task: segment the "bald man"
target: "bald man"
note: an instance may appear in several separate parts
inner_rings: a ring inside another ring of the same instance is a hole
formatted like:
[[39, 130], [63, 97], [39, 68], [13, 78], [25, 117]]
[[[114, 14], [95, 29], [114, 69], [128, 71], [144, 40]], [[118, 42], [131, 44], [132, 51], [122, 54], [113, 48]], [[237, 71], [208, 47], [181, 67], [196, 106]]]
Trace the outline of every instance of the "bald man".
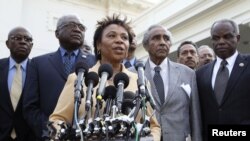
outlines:
[[33, 46], [33, 41], [31, 33], [26, 29], [22, 27], [16, 27], [9, 32], [7, 42], [6, 40], [6, 45], [10, 52], [10, 57], [6, 58], [0, 60], [0, 120], [0, 141], [33, 141], [34, 139], [33, 135], [28, 125], [25, 121], [23, 117], [23, 109], [22, 111], [23, 101], [22, 103], [24, 89], [26, 89], [27, 80], [26, 79], [30, 72], [29, 65], [29, 59], [28, 57], [30, 53]]

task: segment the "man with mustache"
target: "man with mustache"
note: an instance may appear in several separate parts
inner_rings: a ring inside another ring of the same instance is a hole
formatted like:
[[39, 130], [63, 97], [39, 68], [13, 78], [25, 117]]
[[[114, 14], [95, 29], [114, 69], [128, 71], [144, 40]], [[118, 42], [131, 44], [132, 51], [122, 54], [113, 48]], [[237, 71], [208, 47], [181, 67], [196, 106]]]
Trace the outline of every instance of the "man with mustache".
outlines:
[[60, 46], [59, 49], [55, 52], [47, 54], [33, 58], [31, 62], [30, 75], [28, 79], [28, 89], [24, 96], [24, 116], [26, 120], [35, 133], [38, 140], [42, 140], [42, 134], [43, 130], [45, 130], [49, 115], [53, 112], [60, 94], [63, 88], [69, 74], [74, 72], [74, 66], [77, 62], [82, 61], [86, 62], [91, 68], [95, 63], [95, 57], [92, 55], [83, 55], [79, 49], [83, 43], [86, 29], [79, 18], [75, 15], [65, 15], [58, 19], [55, 33], [56, 37], [59, 41]]
[[198, 58], [197, 50], [197, 46], [194, 42], [190, 41], [185, 41], [181, 43], [177, 50], [177, 62], [185, 65], [194, 70], [196, 69], [199, 61]]
[[152, 25], [145, 31], [142, 43], [144, 48], [148, 52], [149, 56], [146, 62], [145, 67], [145, 75], [150, 83], [151, 87], [151, 92], [156, 104], [155, 108], [156, 112], [155, 112], [158, 122], [160, 123], [162, 132], [161, 141], [181, 141], [188, 140], [197, 141], [201, 141], [201, 126], [200, 113], [199, 100], [196, 83], [195, 72], [186, 66], [172, 61], [168, 58], [169, 52], [172, 45], [172, 36], [171, 32], [164, 27], [160, 25]]

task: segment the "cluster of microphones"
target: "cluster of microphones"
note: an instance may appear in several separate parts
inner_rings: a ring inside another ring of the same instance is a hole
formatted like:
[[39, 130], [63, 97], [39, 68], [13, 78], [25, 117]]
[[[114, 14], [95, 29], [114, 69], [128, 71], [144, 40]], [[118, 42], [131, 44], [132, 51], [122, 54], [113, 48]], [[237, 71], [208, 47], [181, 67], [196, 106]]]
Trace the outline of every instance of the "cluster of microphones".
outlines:
[[[111, 64], [103, 64], [99, 67], [98, 74], [95, 72], [88, 72], [88, 65], [83, 62], [76, 63], [75, 72], [77, 76], [74, 86], [74, 106], [73, 125], [70, 126], [65, 124], [64, 122], [58, 123], [60, 129], [59, 134], [52, 122], [48, 123], [48, 139], [63, 140], [110, 140], [115, 138], [125, 140], [131, 139], [138, 140], [143, 137], [149, 136], [150, 132], [150, 119], [154, 112], [150, 115], [146, 115], [146, 102], [149, 102], [152, 108], [155, 109], [155, 103], [150, 93], [147, 88], [144, 76], [144, 64], [140, 61], [135, 64], [138, 76], [137, 83], [138, 89], [133, 91], [124, 91], [129, 84], [129, 77], [126, 73], [120, 72], [115, 75], [113, 80], [114, 86], [112, 85], [106, 87], [106, 82], [113, 76], [113, 70]], [[81, 101], [85, 96], [85, 108], [83, 116], [79, 117], [78, 113]], [[96, 90], [96, 103], [94, 106], [92, 97], [94, 89], [97, 85], [99, 84]], [[92, 108], [95, 107], [94, 117], [92, 115]], [[138, 118], [139, 112], [140, 114], [139, 118], [141, 122], [136, 122]], [[86, 90], [86, 93], [82, 91]], [[106, 104], [103, 104], [104, 100]], [[83, 84], [85, 84], [85, 89]]]

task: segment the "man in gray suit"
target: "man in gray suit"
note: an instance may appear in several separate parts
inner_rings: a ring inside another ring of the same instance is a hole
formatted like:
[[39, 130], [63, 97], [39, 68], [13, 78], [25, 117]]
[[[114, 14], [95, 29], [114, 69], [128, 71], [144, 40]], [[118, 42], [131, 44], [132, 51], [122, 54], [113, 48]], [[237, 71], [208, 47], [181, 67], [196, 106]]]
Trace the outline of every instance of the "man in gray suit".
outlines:
[[[143, 45], [145, 49], [149, 54], [149, 58], [146, 62], [145, 67], [145, 75], [149, 81], [151, 85], [151, 92], [156, 103], [156, 116], [161, 126], [162, 132], [162, 141], [183, 141], [192, 139], [192, 141], [201, 141], [201, 121], [200, 114], [199, 99], [197, 91], [197, 86], [196, 81], [195, 72], [189, 68], [181, 64], [178, 64], [169, 60], [167, 57], [171, 46], [171, 33], [163, 27], [159, 25], [153, 25], [145, 32], [143, 40]], [[157, 70], [154, 68], [158, 68]]]

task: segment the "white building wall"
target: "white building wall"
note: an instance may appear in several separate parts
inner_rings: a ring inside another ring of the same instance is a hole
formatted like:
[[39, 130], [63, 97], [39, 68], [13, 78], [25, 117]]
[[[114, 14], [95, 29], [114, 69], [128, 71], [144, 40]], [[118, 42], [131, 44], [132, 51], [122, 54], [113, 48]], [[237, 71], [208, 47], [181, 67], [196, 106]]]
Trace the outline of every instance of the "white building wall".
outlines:
[[[141, 42], [144, 33], [150, 24], [160, 24], [168, 28], [172, 32], [174, 39], [173, 45], [170, 50], [171, 53], [175, 51], [181, 42], [186, 40], [190, 40], [195, 42], [200, 41], [210, 36], [210, 28], [213, 22], [217, 20], [225, 18], [232, 19], [239, 24], [249, 24], [250, 20], [250, 1], [248, 0], [202, 0], [192, 1], [192, 3], [187, 3], [183, 2], [183, 6], [181, 6], [180, 0], [173, 1], [169, 0], [170, 1], [165, 1], [152, 10], [147, 12], [146, 15], [141, 16], [141, 18], [135, 22], [137, 25], [141, 25], [145, 24], [144, 29], [138, 30], [137, 36], [139, 43]], [[136, 54], [138, 58], [146, 58], [148, 54], [144, 49], [141, 44], [140, 44], [137, 50], [136, 49]], [[158, 15], [165, 13], [167, 16], [168, 12], [166, 10], [167, 8], [169, 12], [173, 10], [174, 12], [170, 15], [165, 17], [164, 19], [151, 21], [149, 18], [154, 18]], [[151, 17], [146, 16], [151, 14]], [[177, 7], [183, 7], [180, 9]], [[179, 9], [176, 12], [175, 9]], [[177, 4], [172, 5], [173, 3]]]
[[9, 56], [9, 51], [6, 46], [5, 43], [9, 31], [13, 28], [20, 25], [25, 27], [30, 30], [33, 36], [34, 40], [34, 45], [30, 55], [31, 58], [39, 55], [54, 51], [56, 51], [59, 46], [58, 40], [56, 38], [54, 33], [55, 29], [56, 22], [59, 17], [65, 14], [75, 13], [79, 15], [87, 29], [85, 36], [85, 39], [92, 44], [93, 32], [95, 29], [96, 19], [100, 19], [104, 17], [105, 13], [101, 10], [79, 3], [80, 4], [74, 3], [69, 3], [62, 0], [0, 0], [0, 11], [1, 9], [0, 15], [3, 21], [0, 26], [0, 58]]

